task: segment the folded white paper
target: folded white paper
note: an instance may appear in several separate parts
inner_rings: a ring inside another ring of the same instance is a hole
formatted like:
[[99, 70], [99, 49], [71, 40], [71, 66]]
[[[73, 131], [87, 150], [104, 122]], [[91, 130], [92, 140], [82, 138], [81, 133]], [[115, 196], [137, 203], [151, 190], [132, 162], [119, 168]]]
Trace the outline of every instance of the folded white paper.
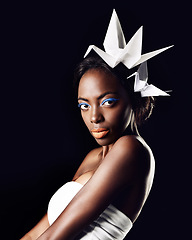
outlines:
[[91, 50], [94, 50], [109, 66], [113, 68], [119, 64], [121, 62], [129, 69], [133, 68], [134, 67], [168, 49], [174, 45], [167, 47], [158, 50], [141, 55], [142, 49], [142, 43], [143, 27], [140, 27], [139, 29], [134, 35], [128, 43], [126, 44], [125, 38], [117, 15], [115, 10], [113, 10], [112, 16], [110, 21], [106, 35], [103, 43], [105, 51], [104, 51], [100, 49], [94, 45], [90, 45], [87, 50], [84, 57], [88, 55]]
[[134, 92], [139, 92], [141, 93], [141, 97], [154, 96], [170, 96], [169, 94], [154, 86], [155, 85], [149, 84], [147, 83], [148, 77], [147, 62], [145, 62], [141, 64], [137, 72], [133, 73], [132, 75], [127, 78], [129, 78], [133, 76], [135, 76], [134, 88]]

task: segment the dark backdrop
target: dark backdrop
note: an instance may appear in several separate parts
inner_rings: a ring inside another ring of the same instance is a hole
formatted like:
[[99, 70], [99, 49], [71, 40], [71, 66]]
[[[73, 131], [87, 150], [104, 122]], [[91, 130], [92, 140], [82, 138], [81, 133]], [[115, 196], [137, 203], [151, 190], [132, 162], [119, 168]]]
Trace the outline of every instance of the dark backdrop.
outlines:
[[1, 222], [3, 239], [18, 239], [38, 222], [46, 212], [49, 199], [56, 190], [72, 177], [86, 153], [96, 145], [84, 126], [81, 119], [72, 87], [73, 70], [78, 62], [82, 60], [85, 52], [91, 43], [101, 48], [113, 8], [115, 8], [120, 19], [127, 42], [140, 26], [144, 24], [143, 53], [174, 44], [176, 46], [156, 57], [148, 63], [149, 71], [149, 78], [153, 84], [165, 90], [172, 89], [171, 97], [158, 97], [152, 118], [139, 130], [141, 134], [151, 147], [156, 159], [156, 174], [152, 191], [146, 204], [141, 214], [127, 238], [131, 240], [144, 238], [151, 239], [172, 239], [176, 236], [185, 234], [187, 227], [183, 213], [188, 214], [189, 210], [187, 202], [187, 184], [190, 175], [186, 171], [190, 156], [187, 152], [190, 141], [186, 139], [189, 135], [189, 121], [187, 116], [190, 112], [190, 83], [191, 79], [190, 68], [190, 9], [185, 2], [165, 1], [126, 1], [120, 0], [115, 3], [102, 1], [79, 2], [71, 1], [66, 4], [48, 3], [13, 3], [2, 7], [3, 16], [1, 32], [2, 36], [3, 64], [2, 93], [2, 148], [3, 156], [1, 162]]

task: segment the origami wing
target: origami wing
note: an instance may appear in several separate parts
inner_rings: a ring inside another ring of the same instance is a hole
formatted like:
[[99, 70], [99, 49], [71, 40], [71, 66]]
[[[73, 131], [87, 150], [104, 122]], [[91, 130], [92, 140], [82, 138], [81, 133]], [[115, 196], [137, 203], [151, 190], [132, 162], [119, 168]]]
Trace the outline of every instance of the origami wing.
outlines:
[[87, 50], [87, 51], [84, 56], [84, 58], [89, 54], [91, 50], [94, 50], [107, 64], [113, 68], [116, 66], [116, 59], [111, 56], [105, 52], [94, 45], [90, 45]]
[[154, 51], [152, 51], [152, 52], [141, 55], [140, 59], [134, 64], [131, 68], [136, 66], [146, 61], [155, 56], [168, 49], [174, 46], [175, 45], [172, 45], [167, 47]]
[[143, 31], [143, 27], [140, 27], [139, 29], [134, 35], [125, 47], [122, 52], [120, 58], [123, 64], [129, 69], [130, 69], [134, 66], [136, 66], [135, 63], [139, 61], [141, 57], [142, 45], [142, 39]]
[[163, 91], [160, 89], [151, 84], [150, 85], [146, 85], [148, 86], [143, 90], [141, 92], [141, 97], [154, 96], [170, 96], [169, 94], [164, 91]]
[[108, 27], [106, 35], [104, 41], [103, 45], [104, 45], [105, 52], [112, 56], [118, 56], [119, 54], [120, 49], [124, 49], [126, 45], [125, 38], [122, 30], [121, 25], [115, 10], [113, 10], [112, 16]]

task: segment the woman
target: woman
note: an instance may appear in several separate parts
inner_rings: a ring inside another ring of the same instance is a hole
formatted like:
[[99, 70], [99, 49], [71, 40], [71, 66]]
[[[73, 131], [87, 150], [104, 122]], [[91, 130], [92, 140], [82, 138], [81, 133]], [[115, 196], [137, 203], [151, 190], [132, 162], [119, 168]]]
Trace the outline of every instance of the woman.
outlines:
[[129, 71], [124, 65], [120, 63], [115, 67], [111, 67], [100, 57], [96, 54], [91, 54], [80, 63], [75, 72], [75, 82], [77, 87], [78, 103], [82, 117], [91, 135], [93, 136], [100, 147], [90, 151], [83, 161], [73, 178], [71, 182], [67, 183], [55, 193], [49, 203], [48, 212], [40, 222], [28, 233], [20, 240], [43, 240], [48, 239], [52, 240], [89, 239], [100, 239], [104, 240], [113, 239], [121, 240], [126, 236], [139, 215], [148, 196], [153, 182], [155, 167], [154, 158], [151, 149], [139, 135], [137, 129], [137, 124], [139, 124], [150, 116], [153, 106], [153, 97], [141, 97], [141, 92], [135, 92], [132, 79], [127, 79]]

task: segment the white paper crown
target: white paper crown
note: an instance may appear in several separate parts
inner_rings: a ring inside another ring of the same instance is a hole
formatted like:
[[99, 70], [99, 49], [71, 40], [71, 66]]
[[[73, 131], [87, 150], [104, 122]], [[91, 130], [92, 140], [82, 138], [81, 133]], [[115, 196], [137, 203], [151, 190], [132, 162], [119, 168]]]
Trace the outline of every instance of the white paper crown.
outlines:
[[[143, 27], [140, 27], [134, 35], [127, 44], [126, 44], [124, 35], [117, 15], [115, 10], [113, 10], [112, 16], [109, 24], [105, 38], [103, 43], [105, 51], [102, 50], [94, 45], [90, 45], [87, 50], [84, 56], [85, 58], [89, 54], [92, 49], [112, 68], [116, 66], [121, 62], [129, 69], [130, 69], [140, 64], [145, 62], [149, 59], [170, 48], [174, 46], [173, 45], [154, 51], [141, 55], [142, 47], [142, 43]], [[147, 75], [147, 67], [146, 63], [140, 66], [139, 70], [131, 76], [135, 75], [135, 87], [134, 91], [140, 91], [142, 96], [160, 96], [158, 95], [168, 96], [168, 94], [164, 92], [159, 89], [158, 94], [155, 90], [156, 87], [152, 85], [148, 85], [147, 80], [148, 76]], [[141, 75], [146, 77], [142, 78], [140, 77]], [[148, 91], [152, 89], [155, 91]], [[141, 85], [143, 86], [141, 89]]]

